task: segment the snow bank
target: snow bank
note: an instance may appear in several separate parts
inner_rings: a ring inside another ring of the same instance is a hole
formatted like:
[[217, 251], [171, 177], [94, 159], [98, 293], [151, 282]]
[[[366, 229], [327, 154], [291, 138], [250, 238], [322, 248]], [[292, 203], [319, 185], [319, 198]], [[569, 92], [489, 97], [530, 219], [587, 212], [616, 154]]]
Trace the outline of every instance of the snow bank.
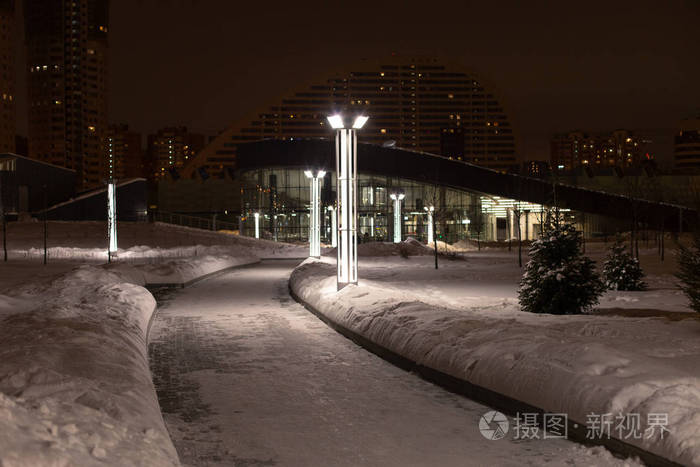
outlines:
[[549, 413], [565, 413], [585, 427], [589, 414], [639, 414], [644, 425], [649, 414], [668, 414], [667, 432], [665, 438], [622, 439], [628, 443], [685, 465], [700, 465], [700, 322], [693, 314], [678, 322], [662, 318], [634, 318], [607, 316], [560, 316], [536, 315], [520, 312], [512, 299], [502, 299], [501, 304], [485, 307], [477, 302], [468, 308], [456, 309], [426, 303], [415, 293], [390, 287], [378, 280], [362, 280], [359, 286], [349, 286], [336, 293], [335, 265], [327, 260], [309, 260], [301, 264], [290, 277], [290, 285], [295, 294], [335, 322], [408, 359], [540, 408]]
[[131, 265], [120, 262], [102, 266], [82, 265], [52, 281], [28, 283], [13, 291], [11, 296], [0, 294], [0, 465], [17, 466], [118, 464], [140, 466], [164, 466], [179, 465], [178, 457], [164, 425], [149, 368], [147, 354], [147, 335], [149, 322], [156, 306], [154, 298], [143, 286], [147, 284], [184, 283], [225, 268], [259, 261], [249, 254], [237, 257], [208, 255], [184, 260], [171, 260], [164, 263]]
[[50, 283], [26, 285], [12, 297], [3, 297], [0, 321], [0, 464], [18, 466], [57, 465], [92, 465], [102, 461], [110, 464], [135, 465], [178, 465], [178, 458], [162, 420], [147, 361], [146, 336], [149, 321], [157, 303], [145, 288], [130, 282], [137, 273], [126, 280], [118, 273], [94, 266], [82, 266]]
[[[365, 257], [400, 256], [403, 253], [408, 256], [417, 256], [434, 254], [432, 250], [413, 238], [409, 238], [399, 243], [383, 242], [373, 242], [361, 243], [357, 245], [358, 256]], [[323, 253], [323, 256], [336, 256], [337, 252], [336, 248], [332, 248]]]

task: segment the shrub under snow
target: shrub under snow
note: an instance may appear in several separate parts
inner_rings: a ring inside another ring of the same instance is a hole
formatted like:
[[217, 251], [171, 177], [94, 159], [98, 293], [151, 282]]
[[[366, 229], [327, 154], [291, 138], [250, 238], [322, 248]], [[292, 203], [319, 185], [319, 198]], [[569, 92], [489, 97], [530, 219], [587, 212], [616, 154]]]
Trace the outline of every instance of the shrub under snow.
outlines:
[[605, 284], [608, 289], [623, 291], [638, 291], [647, 289], [643, 279], [644, 274], [639, 264], [638, 259], [632, 257], [627, 251], [627, 249], [620, 237], [618, 237], [610, 250], [603, 267], [603, 276]]
[[530, 260], [526, 266], [526, 270], [521, 280], [518, 293], [520, 305], [524, 311], [535, 313], [564, 314], [579, 314], [587, 311], [596, 304], [605, 287], [597, 272], [593, 261], [581, 254], [581, 234], [575, 230], [573, 226], [560, 224], [547, 231], [543, 237], [532, 244], [529, 252]]
[[681, 282], [681, 288], [690, 301], [691, 308], [700, 313], [700, 233], [695, 233], [692, 247], [680, 246], [678, 259], [680, 271], [677, 275]]

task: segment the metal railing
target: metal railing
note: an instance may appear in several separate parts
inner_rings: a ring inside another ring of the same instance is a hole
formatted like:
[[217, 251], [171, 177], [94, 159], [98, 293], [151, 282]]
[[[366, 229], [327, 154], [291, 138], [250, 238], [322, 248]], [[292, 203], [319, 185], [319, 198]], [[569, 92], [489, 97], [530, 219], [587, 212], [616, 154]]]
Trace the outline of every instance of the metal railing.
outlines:
[[222, 230], [229, 230], [233, 231], [239, 229], [239, 225], [233, 223], [217, 220], [215, 215], [209, 218], [173, 213], [158, 211], [153, 213], [153, 220], [159, 222], [211, 231]]

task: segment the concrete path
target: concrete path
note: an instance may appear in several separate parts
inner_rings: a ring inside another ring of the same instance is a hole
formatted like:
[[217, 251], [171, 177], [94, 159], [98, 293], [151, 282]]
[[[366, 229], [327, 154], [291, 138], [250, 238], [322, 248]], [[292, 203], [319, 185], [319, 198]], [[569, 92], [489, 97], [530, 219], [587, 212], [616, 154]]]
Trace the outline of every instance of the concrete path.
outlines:
[[479, 417], [491, 409], [432, 385], [381, 360], [337, 334], [290, 298], [286, 282], [297, 261], [268, 261], [256, 267], [232, 271], [160, 297], [160, 308], [151, 330], [150, 359], [164, 417], [183, 464], [195, 466], [454, 466], [477, 465], [625, 465], [600, 448], [588, 449], [564, 440], [514, 440], [512, 432], [498, 442], [485, 439], [478, 429]]

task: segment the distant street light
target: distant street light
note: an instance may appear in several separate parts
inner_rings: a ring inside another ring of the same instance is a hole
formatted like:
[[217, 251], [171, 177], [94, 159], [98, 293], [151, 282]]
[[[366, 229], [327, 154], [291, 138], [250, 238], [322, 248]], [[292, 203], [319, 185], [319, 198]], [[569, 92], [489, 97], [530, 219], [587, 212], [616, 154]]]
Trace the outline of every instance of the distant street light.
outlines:
[[433, 243], [434, 231], [434, 223], [433, 218], [434, 206], [430, 205], [432, 206], [426, 207], [424, 207], [424, 209], [427, 213], [428, 219], [428, 234], [427, 243], [429, 244]]
[[327, 119], [332, 128], [336, 130], [336, 171], [337, 209], [336, 213], [338, 237], [337, 258], [337, 289], [339, 290], [347, 284], [356, 284], [358, 280], [357, 261], [357, 202], [356, 198], [357, 186], [357, 146], [356, 131], [364, 126], [369, 117], [365, 116], [357, 116], [354, 120], [352, 126], [348, 128], [342, 116], [338, 114], [327, 117]]
[[330, 212], [331, 224], [331, 247], [337, 247], [337, 228], [336, 209], [332, 206], [328, 206], [328, 211]]
[[304, 173], [311, 181], [310, 186], [310, 205], [309, 240], [310, 256], [320, 258], [320, 213], [321, 209], [320, 202], [320, 180], [322, 180], [326, 172], [320, 169], [314, 177], [313, 172], [307, 169]]
[[258, 239], [260, 238], [260, 234], [259, 221], [260, 214], [257, 212], [255, 213], [254, 213], [255, 233], [255, 238]]
[[393, 193], [389, 196], [394, 202], [394, 243], [400, 243], [402, 239], [402, 222], [401, 203], [405, 196], [403, 193]]

